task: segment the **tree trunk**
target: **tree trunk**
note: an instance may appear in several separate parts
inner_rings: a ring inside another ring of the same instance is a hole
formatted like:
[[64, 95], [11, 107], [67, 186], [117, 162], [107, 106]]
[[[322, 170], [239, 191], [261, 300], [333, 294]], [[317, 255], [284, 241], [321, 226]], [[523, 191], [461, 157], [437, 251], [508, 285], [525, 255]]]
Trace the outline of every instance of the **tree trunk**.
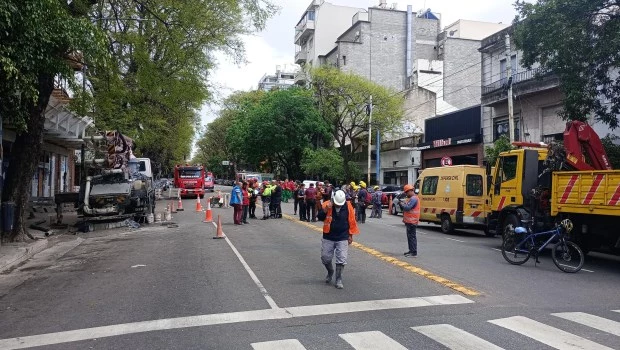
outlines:
[[2, 242], [24, 241], [26, 233], [25, 219], [27, 205], [29, 199], [30, 185], [42, 152], [43, 135], [45, 118], [44, 113], [53, 90], [54, 77], [49, 75], [39, 75], [38, 88], [39, 94], [37, 103], [29, 108], [30, 117], [27, 122], [27, 130], [17, 136], [13, 148], [12, 156], [7, 171], [2, 201], [10, 201], [15, 203], [15, 212], [13, 230], [2, 237]]

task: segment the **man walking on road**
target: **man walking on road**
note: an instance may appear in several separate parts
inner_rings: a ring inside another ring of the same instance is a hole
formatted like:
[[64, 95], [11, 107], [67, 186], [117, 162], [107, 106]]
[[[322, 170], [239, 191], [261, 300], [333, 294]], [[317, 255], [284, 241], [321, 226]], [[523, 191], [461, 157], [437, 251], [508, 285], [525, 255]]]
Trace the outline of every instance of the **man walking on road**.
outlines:
[[298, 189], [295, 194], [297, 204], [298, 202], [299, 210], [299, 215], [300, 221], [306, 221], [307, 217], [306, 215], [305, 194], [305, 183], [304, 185], [303, 183], [299, 185], [299, 189]]
[[321, 259], [328, 273], [325, 279], [325, 283], [330, 283], [334, 274], [334, 269], [332, 263], [334, 255], [336, 256], [335, 287], [339, 289], [343, 289], [342, 274], [344, 267], [347, 263], [348, 251], [348, 247], [353, 241], [353, 235], [360, 233], [355, 218], [354, 210], [350, 202], [346, 201], [346, 194], [341, 190], [337, 190], [332, 199], [323, 203], [322, 207], [317, 216], [319, 220], [324, 221], [321, 254]]
[[316, 221], [316, 198], [317, 192], [315, 188], [313, 183], [310, 183], [309, 188], [305, 190], [306, 210], [306, 221], [309, 222], [311, 221], [314, 222]]
[[406, 231], [409, 250], [403, 254], [407, 257], [417, 257], [417, 244], [416, 229], [419, 222], [420, 214], [420, 204], [417, 196], [417, 192], [412, 185], [408, 184], [404, 186], [404, 191], [406, 194], [407, 198], [404, 202], [406, 203], [399, 202], [399, 206], [401, 207], [403, 214], [403, 221], [406, 226]]

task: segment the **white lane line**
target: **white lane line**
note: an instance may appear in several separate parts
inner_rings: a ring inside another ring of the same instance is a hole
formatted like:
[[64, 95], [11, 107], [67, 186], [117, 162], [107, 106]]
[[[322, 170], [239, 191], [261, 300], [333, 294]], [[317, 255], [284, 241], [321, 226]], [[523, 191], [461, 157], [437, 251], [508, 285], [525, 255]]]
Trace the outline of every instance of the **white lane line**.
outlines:
[[445, 295], [424, 297], [367, 301], [333, 304], [271, 309], [193, 316], [137, 322], [89, 328], [53, 333], [4, 339], [0, 340], [0, 350], [9, 349], [20, 349], [32, 347], [66, 343], [91, 339], [154, 331], [205, 326], [256, 321], [296, 318], [300, 317], [333, 314], [347, 313], [430, 306], [465, 304], [474, 302], [460, 295]]
[[[272, 309], [276, 309], [279, 308], [275, 302], [261, 282], [242, 256], [226, 235], [224, 233], [224, 238], [232, 250], [238, 258], [254, 282], [257, 286], [264, 297]], [[217, 225], [214, 221], [213, 225], [217, 228]]]
[[495, 248], [490, 248], [493, 250], [495, 250], [500, 252], [503, 250]]
[[397, 299], [375, 300], [330, 304], [306, 306], [290, 307], [285, 309], [294, 317], [302, 317], [323, 315], [382, 310], [406, 308], [410, 308], [439, 305], [449, 305], [471, 303], [474, 302], [460, 295], [452, 294], [454, 295], [448, 295], [428, 297], [418, 297]]
[[620, 336], [620, 322], [615, 321], [589, 314], [581, 312], [566, 312], [564, 313], [552, 313], [552, 315], [584, 325], [593, 328], [618, 336]]
[[[574, 266], [562, 264], [558, 264], [560, 265], [568, 268], [574, 268]], [[595, 271], [584, 269], [583, 268], [579, 271], [583, 271], [592, 273]]]
[[459, 240], [457, 239], [449, 238], [445, 238], [445, 239], [459, 242], [464, 243], [466, 243], [466, 241]]
[[406, 350], [408, 349], [383, 333], [378, 331], [368, 331], [370, 332], [347, 333], [338, 335], [357, 350], [373, 350], [377, 349], [386, 350]]
[[269, 341], [268, 342], [252, 343], [251, 345], [254, 350], [307, 350], [297, 339], [285, 339], [287, 340]]
[[613, 350], [610, 348], [584, 338], [556, 328], [522, 316], [515, 316], [507, 318], [487, 321], [493, 324], [500, 326], [531, 338], [559, 350], [581, 350], [585, 349], [592, 350]]
[[434, 340], [448, 348], [454, 350], [500, 350], [504, 349], [463, 330], [448, 324], [437, 324], [435, 325], [431, 325], [415, 327], [410, 327], [414, 330]]

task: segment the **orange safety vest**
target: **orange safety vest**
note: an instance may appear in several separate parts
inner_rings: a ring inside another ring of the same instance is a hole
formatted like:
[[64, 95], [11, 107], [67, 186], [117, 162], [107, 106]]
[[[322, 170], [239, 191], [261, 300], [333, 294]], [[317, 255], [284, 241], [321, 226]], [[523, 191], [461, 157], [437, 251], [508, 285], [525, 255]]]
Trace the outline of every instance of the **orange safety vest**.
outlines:
[[407, 204], [411, 199], [415, 197], [417, 199], [417, 203], [415, 207], [408, 211], [404, 211], [403, 214], [403, 222], [406, 224], [412, 224], [416, 225], [419, 223], [420, 213], [420, 202], [419, 197], [415, 196], [408, 199]]
[[[348, 200], [346, 203], [348, 210], [349, 234], [352, 235], [359, 234], [359, 231], [356, 219], [355, 218], [355, 212], [351, 204]], [[331, 224], [332, 220], [332, 212], [333, 208], [327, 208], [327, 205], [332, 201], [325, 201], [322, 206], [323, 210], [326, 211], [326, 217], [324, 221], [323, 230], [323, 234], [329, 234]]]

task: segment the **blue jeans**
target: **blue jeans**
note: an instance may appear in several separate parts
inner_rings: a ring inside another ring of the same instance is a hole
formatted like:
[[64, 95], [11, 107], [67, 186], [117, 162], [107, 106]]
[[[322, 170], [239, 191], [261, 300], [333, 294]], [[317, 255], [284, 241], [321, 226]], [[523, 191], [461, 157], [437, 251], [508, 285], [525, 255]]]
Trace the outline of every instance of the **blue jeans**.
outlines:
[[411, 224], [406, 224], [406, 229], [408, 245], [409, 252], [415, 255], [417, 255], [417, 240], [416, 231], [417, 225]]

